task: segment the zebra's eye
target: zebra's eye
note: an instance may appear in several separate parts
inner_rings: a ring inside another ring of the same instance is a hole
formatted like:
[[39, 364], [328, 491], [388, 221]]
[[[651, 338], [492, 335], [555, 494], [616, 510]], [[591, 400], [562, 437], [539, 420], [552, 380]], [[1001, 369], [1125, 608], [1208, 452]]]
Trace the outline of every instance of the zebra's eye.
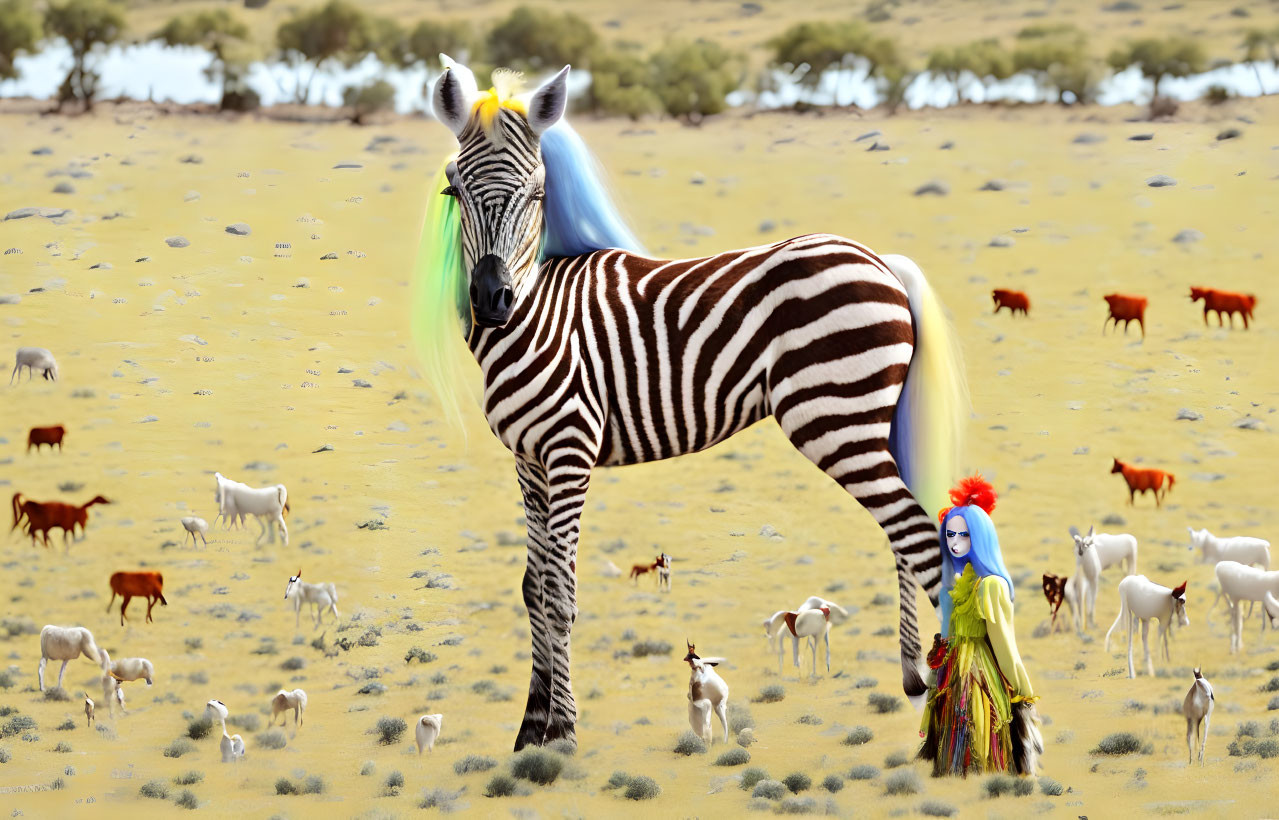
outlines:
[[440, 192], [441, 195], [448, 196], [456, 197], [460, 194], [455, 186], [448, 186]]

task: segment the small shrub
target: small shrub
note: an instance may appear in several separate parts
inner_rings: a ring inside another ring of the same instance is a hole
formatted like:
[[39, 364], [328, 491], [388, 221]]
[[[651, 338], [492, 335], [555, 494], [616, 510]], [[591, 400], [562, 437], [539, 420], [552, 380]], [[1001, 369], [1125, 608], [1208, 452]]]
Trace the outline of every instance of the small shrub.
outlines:
[[516, 782], [514, 778], [503, 773], [498, 773], [493, 776], [487, 785], [484, 793], [486, 797], [507, 797], [515, 794]]
[[189, 786], [203, 781], [204, 777], [202, 772], [192, 770], [174, 777], [173, 781], [176, 785]]
[[944, 817], [950, 817], [957, 813], [957, 808], [951, 805], [937, 801], [924, 801], [918, 808], [919, 812], [927, 816]]
[[278, 728], [273, 728], [256, 736], [255, 741], [256, 745], [263, 748], [273, 750], [278, 750], [284, 748], [287, 744], [287, 737], [284, 731]]
[[64, 778], [60, 777], [56, 777], [50, 784], [50, 790], [60, 790], [65, 789], [66, 784]]
[[892, 769], [899, 768], [906, 765], [909, 761], [908, 755], [902, 751], [898, 751], [889, 755], [885, 758], [884, 765], [884, 769]]
[[779, 814], [806, 814], [815, 813], [817, 808], [816, 800], [811, 797], [787, 797], [776, 807], [775, 811]]
[[814, 714], [805, 714], [797, 719], [797, 723], [805, 725], [821, 725], [823, 722], [822, 718]]
[[755, 785], [752, 793], [752, 797], [763, 798], [770, 800], [779, 800], [786, 796], [787, 790], [785, 785], [781, 782], [770, 780], [762, 780]]
[[656, 798], [661, 792], [660, 786], [650, 777], [641, 775], [630, 779], [624, 793], [624, 797], [631, 800], [644, 800]]
[[1261, 688], [1261, 692], [1279, 692], [1279, 676], [1273, 677]]
[[800, 792], [811, 788], [812, 783], [811, 778], [807, 774], [800, 772], [794, 772], [783, 778], [781, 782], [793, 793], [797, 794]]
[[304, 659], [295, 655], [281, 663], [281, 669], [285, 671], [297, 671], [302, 669], [305, 667], [306, 663]]
[[407, 723], [401, 718], [384, 716], [378, 720], [375, 729], [379, 737], [379, 742], [384, 745], [396, 744], [407, 729]]
[[913, 769], [903, 769], [894, 772], [885, 779], [885, 792], [889, 795], [902, 795], [917, 794], [923, 791], [923, 787], [917, 774]]
[[880, 770], [876, 767], [869, 764], [863, 764], [852, 767], [848, 775], [850, 780], [868, 780], [876, 778], [880, 775]]
[[154, 799], [167, 799], [169, 796], [169, 790], [167, 784], [159, 780], [152, 780], [143, 785], [139, 791], [141, 796]]
[[187, 733], [187, 737], [193, 740], [200, 740], [208, 736], [212, 728], [212, 720], [206, 717], [188, 721]]
[[724, 752], [715, 760], [715, 765], [720, 766], [733, 766], [744, 765], [750, 761], [751, 757], [748, 751], [743, 748], [736, 748]]
[[77, 727], [76, 721], [68, 717], [61, 725], [55, 728], [60, 731], [66, 731], [73, 730]]
[[311, 775], [306, 778], [301, 789], [303, 794], [320, 794], [324, 792], [326, 788], [325, 782], [321, 776], [317, 775]]
[[435, 788], [424, 793], [418, 804], [418, 808], [425, 809], [439, 808], [444, 812], [449, 812], [453, 810], [453, 804], [460, 793], [450, 792], [442, 788]]
[[395, 796], [399, 794], [404, 785], [404, 778], [401, 772], [397, 770], [390, 773], [385, 781], [383, 794], [387, 796]]
[[235, 714], [228, 717], [227, 722], [230, 726], [249, 732], [257, 732], [261, 725], [261, 719], [259, 715], [248, 711], [247, 713]]
[[415, 660], [422, 664], [433, 662], [438, 659], [436, 655], [414, 645], [406, 654], [404, 659], [407, 664]]
[[1247, 737], [1260, 737], [1263, 730], [1259, 721], [1252, 720], [1246, 721], [1237, 725], [1236, 734], [1236, 738]]
[[743, 729], [755, 728], [756, 723], [749, 709], [744, 705], [734, 702], [730, 702], [727, 709], [730, 732], [734, 734], [739, 734]]
[[869, 695], [868, 704], [875, 712], [882, 714], [897, 712], [901, 707], [901, 699], [895, 696], [882, 693], [874, 692]]
[[1120, 732], [1106, 735], [1090, 753], [1097, 755], [1122, 755], [1138, 753], [1142, 750], [1142, 742], [1136, 735], [1126, 732]]
[[670, 655], [673, 649], [672, 645], [665, 641], [642, 640], [633, 644], [631, 651], [632, 657], [639, 658], [651, 656], [661, 656]]
[[770, 684], [763, 687], [753, 701], [761, 703], [773, 703], [782, 701], [785, 696], [785, 688], [780, 684]]
[[547, 749], [567, 757], [574, 756], [577, 750], [575, 742], [567, 738], [557, 738], [546, 745]]
[[163, 751], [163, 755], [168, 758], [179, 758], [186, 754], [195, 750], [195, 745], [185, 738], [177, 738]]
[[198, 797], [189, 789], [184, 789], [175, 801], [176, 805], [183, 808], [191, 810], [197, 809], [199, 805]]
[[456, 774], [461, 775], [467, 774], [473, 772], [481, 772], [488, 771], [496, 767], [498, 764], [497, 760], [491, 757], [479, 755], [467, 755], [466, 757], [454, 763], [453, 767]]
[[278, 795], [295, 795], [299, 793], [298, 787], [292, 781], [283, 777], [278, 779], [275, 784], [275, 793]]
[[996, 798], [1004, 795], [1027, 796], [1033, 793], [1035, 782], [1029, 779], [1005, 774], [990, 776], [983, 784], [986, 795], [990, 798]]
[[534, 747], [525, 749], [516, 755], [511, 764], [511, 774], [518, 779], [527, 780], [540, 785], [548, 785], [554, 782], [562, 772], [564, 761], [563, 757], [553, 752], [543, 749]]
[[613, 772], [609, 779], [602, 788], [605, 790], [610, 790], [625, 787], [630, 781], [630, 776], [624, 771], [618, 770]]
[[679, 737], [673, 751], [678, 754], [687, 756], [695, 754], [706, 754], [708, 750], [703, 740], [691, 731], [686, 731]]
[[376, 771], [376, 767], [373, 761], [366, 761], [362, 766], [359, 773], [362, 776], [370, 776]]
[[1040, 777], [1038, 782], [1041, 791], [1044, 795], [1051, 796], [1058, 796], [1062, 794], [1064, 789], [1061, 783], [1051, 778], [1045, 777]]
[[68, 702], [72, 699], [69, 693], [61, 687], [56, 687], [45, 690], [43, 699], [47, 702]]
[[10, 752], [6, 749], [0, 747], [0, 764], [6, 764], [11, 761], [12, 757]]
[[769, 779], [769, 775], [763, 768], [757, 767], [750, 767], [742, 771], [740, 787], [744, 790], [752, 790], [757, 783]]
[[825, 777], [822, 782], [821, 787], [825, 790], [831, 793], [836, 793], [840, 791], [844, 788], [845, 782], [843, 778], [837, 774], [830, 774]]
[[873, 732], [869, 727], [863, 726], [855, 726], [846, 736], [842, 742], [843, 744], [852, 746], [865, 744], [869, 742], [873, 739]]
[[203, 645], [203, 641], [201, 637], [188, 637], [183, 641], [188, 652], [195, 652], [201, 649]]
[[63, 753], [69, 753], [72, 751], [72, 747], [68, 743], [64, 742], [58, 742], [53, 749], [54, 752]]

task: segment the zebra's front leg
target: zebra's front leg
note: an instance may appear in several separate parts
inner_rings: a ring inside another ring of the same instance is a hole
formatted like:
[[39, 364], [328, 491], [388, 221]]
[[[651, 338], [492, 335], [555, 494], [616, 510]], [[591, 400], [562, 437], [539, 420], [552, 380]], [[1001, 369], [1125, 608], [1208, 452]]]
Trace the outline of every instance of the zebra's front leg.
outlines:
[[526, 569], [522, 584], [522, 595], [528, 615], [532, 646], [532, 668], [525, 713], [514, 746], [516, 752], [528, 745], [540, 746], [544, 743], [550, 708], [552, 654], [545, 617], [541, 584], [544, 559], [548, 537], [546, 530], [547, 498], [544, 472], [534, 464], [517, 459], [517, 471], [523, 496], [528, 534]]

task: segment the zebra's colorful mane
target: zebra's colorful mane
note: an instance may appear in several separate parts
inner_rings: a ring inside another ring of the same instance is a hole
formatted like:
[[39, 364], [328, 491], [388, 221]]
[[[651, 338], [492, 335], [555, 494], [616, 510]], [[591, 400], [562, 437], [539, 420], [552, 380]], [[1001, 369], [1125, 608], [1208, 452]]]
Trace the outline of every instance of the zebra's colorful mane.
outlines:
[[[465, 343], [471, 329], [468, 281], [461, 244], [460, 210], [455, 197], [439, 195], [449, 184], [445, 170], [456, 158], [456, 153], [445, 159], [427, 191], [427, 206], [415, 271], [412, 325], [415, 344], [425, 366], [427, 378], [450, 419], [456, 422], [460, 417], [456, 394], [467, 382], [462, 371], [469, 356]], [[540, 136], [540, 148], [545, 170], [544, 231], [539, 259], [556, 256], [575, 256], [612, 248], [641, 252], [640, 244], [618, 210], [605, 183], [601, 167], [578, 134], [563, 119]], [[492, 89], [476, 102], [472, 114], [492, 121], [503, 107], [518, 112], [522, 110], [499, 89]]]

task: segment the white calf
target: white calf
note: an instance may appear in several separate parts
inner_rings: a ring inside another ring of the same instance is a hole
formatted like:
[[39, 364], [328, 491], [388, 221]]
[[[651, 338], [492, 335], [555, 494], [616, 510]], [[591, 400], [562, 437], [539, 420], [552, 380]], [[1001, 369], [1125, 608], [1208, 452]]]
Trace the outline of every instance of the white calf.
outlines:
[[711, 716], [712, 710], [719, 718], [723, 729], [724, 743], [728, 741], [729, 730], [726, 713], [729, 690], [727, 685], [714, 669], [724, 658], [701, 658], [695, 654], [695, 645], [688, 642], [688, 653], [684, 660], [689, 664], [691, 672], [688, 692], [690, 725], [693, 731], [709, 748], [713, 742]]
[[1194, 668], [1194, 681], [1183, 702], [1182, 710], [1187, 722], [1187, 742], [1189, 749], [1189, 764], [1194, 762], [1195, 748], [1192, 738], [1198, 732], [1199, 748], [1198, 757], [1200, 764], [1204, 765], [1204, 751], [1209, 730], [1210, 720], [1215, 700], [1212, 688], [1208, 680], [1202, 677], [1200, 668]]
[[433, 746], [441, 731], [443, 715], [438, 713], [433, 715], [422, 715], [417, 722], [415, 729], [416, 742], [419, 756], [425, 748], [433, 752]]
[[1201, 551], [1201, 563], [1218, 563], [1222, 561], [1232, 561], [1248, 566], [1255, 566], [1263, 570], [1268, 570], [1270, 565], [1269, 542], [1259, 538], [1239, 536], [1222, 538], [1213, 535], [1206, 529], [1195, 530], [1187, 527], [1192, 541], [1189, 549], [1193, 550], [1197, 548]]
[[[1230, 607], [1231, 627], [1231, 654], [1242, 651], [1242, 602], [1264, 602], [1267, 592], [1279, 597], [1279, 571], [1263, 571], [1235, 561], [1227, 560], [1218, 562], [1214, 570], [1219, 584], [1218, 597], [1224, 597]], [[1264, 633], [1267, 618], [1262, 617], [1262, 629]]]
[[270, 543], [275, 541], [275, 525], [279, 525], [284, 545], [288, 546], [288, 533], [283, 514], [288, 510], [287, 489], [281, 484], [263, 488], [252, 488], [245, 484], [227, 479], [219, 473], [214, 473], [217, 484], [216, 498], [219, 505], [219, 514], [231, 520], [249, 515], [257, 517], [262, 530], [254, 545], [260, 544], [263, 537], [269, 537]]
[[56, 381], [58, 377], [58, 368], [52, 353], [47, 349], [35, 347], [21, 347], [17, 349], [15, 360], [15, 367], [11, 375], [11, 386], [14, 382], [15, 377], [20, 380], [20, 374], [21, 368], [26, 367], [28, 371], [29, 382], [33, 377], [34, 372], [39, 371], [46, 380]]
[[[295, 728], [300, 726], [301, 716], [307, 705], [307, 695], [301, 688], [290, 691], [281, 690], [272, 700], [271, 705], [272, 713], [271, 722], [273, 726], [277, 716], [290, 710], [294, 710], [295, 722]], [[287, 719], [282, 719], [280, 726], [285, 725]]]
[[320, 626], [324, 612], [331, 611], [335, 620], [340, 617], [336, 605], [338, 598], [335, 585], [331, 583], [310, 584], [300, 581], [300, 569], [296, 576], [291, 576], [286, 587], [285, 600], [292, 600], [295, 608], [295, 628], [300, 626], [300, 611], [304, 603], [308, 605], [308, 613], [312, 612], [310, 607], [314, 607], [315, 628]]
[[198, 546], [196, 542], [196, 536], [203, 540], [207, 548], [207, 538], [208, 524], [203, 518], [193, 517], [181, 517], [181, 523], [187, 533], [192, 539], [193, 543], [193, 547]]
[[1119, 614], [1106, 635], [1104, 651], [1108, 652], [1111, 633], [1126, 619], [1128, 623], [1128, 678], [1136, 678], [1133, 660], [1133, 633], [1136, 620], [1140, 619], [1145, 663], [1148, 676], [1153, 674], [1153, 666], [1148, 641], [1149, 620], [1155, 619], [1159, 621], [1165, 659], [1170, 661], [1168, 639], [1175, 623], [1189, 627], [1189, 620], [1185, 607], [1186, 582], [1173, 589], [1156, 584], [1143, 575], [1127, 576], [1119, 582], [1118, 588], [1121, 605]]
[[38, 668], [39, 689], [45, 691], [44, 672], [48, 660], [61, 660], [62, 664], [59, 673], [57, 686], [61, 688], [65, 670], [69, 662], [82, 655], [99, 664], [105, 673], [108, 664], [106, 652], [97, 646], [91, 633], [86, 627], [61, 627], [47, 624], [40, 633], [40, 643], [42, 656]]

